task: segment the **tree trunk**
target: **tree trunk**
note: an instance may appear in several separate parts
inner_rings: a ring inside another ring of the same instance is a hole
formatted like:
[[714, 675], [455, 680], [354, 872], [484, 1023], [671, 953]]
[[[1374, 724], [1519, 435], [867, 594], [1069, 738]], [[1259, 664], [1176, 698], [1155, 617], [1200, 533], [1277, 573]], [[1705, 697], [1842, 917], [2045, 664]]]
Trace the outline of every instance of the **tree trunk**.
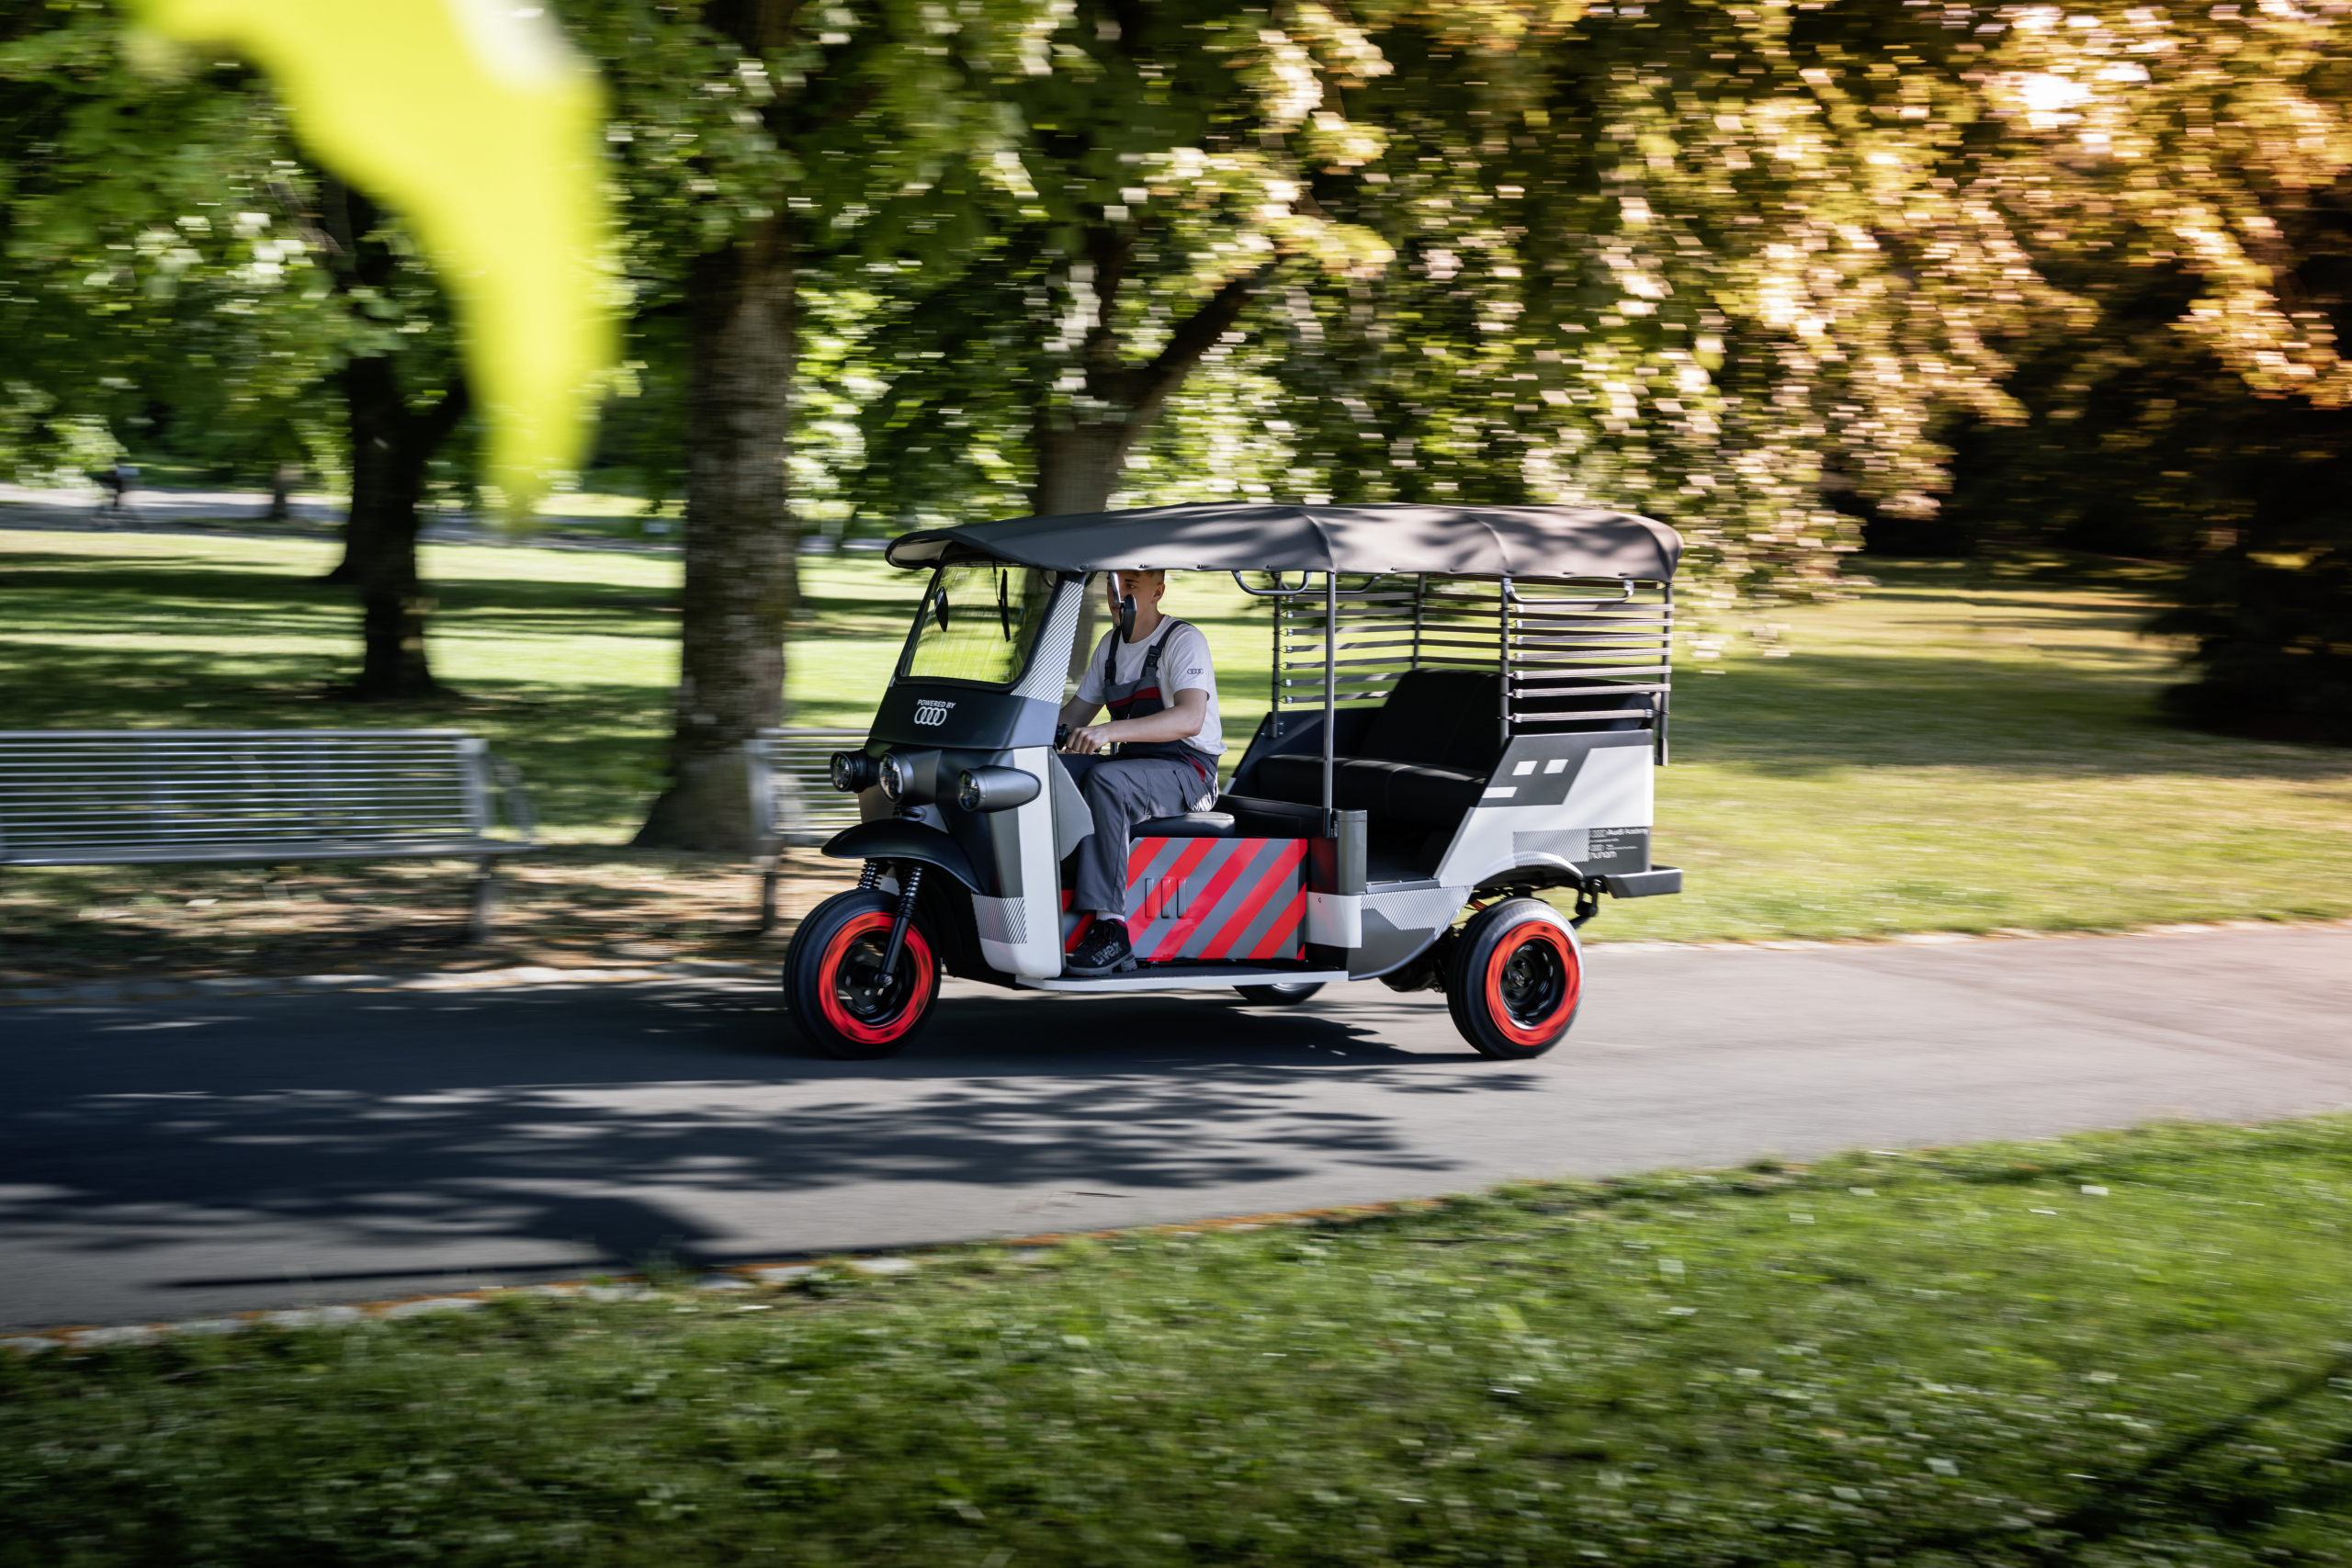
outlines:
[[[345, 520], [342, 533], [344, 550], [339, 562], [318, 580], [323, 585], [356, 587], [368, 578], [384, 547], [379, 524], [384, 508], [385, 483], [391, 470], [391, 445], [397, 435], [401, 412], [396, 376], [386, 360], [352, 361], [336, 378], [345, 395], [349, 454], [350, 488]], [[379, 403], [389, 385], [391, 408]], [[377, 370], [362, 371], [363, 365], [373, 365]]]
[[354, 701], [395, 701], [454, 694], [433, 679], [426, 647], [426, 621], [431, 606], [421, 581], [417, 560], [418, 514], [429, 461], [463, 415], [467, 397], [462, 383], [430, 411], [419, 414], [409, 410], [390, 358], [371, 357], [353, 360], [342, 373], [351, 438], [353, 484], [345, 560], [330, 577], [357, 589], [362, 605], [363, 660], [358, 678], [337, 694]]
[[270, 504], [266, 517], [266, 521], [282, 523], [291, 520], [290, 498], [293, 487], [299, 477], [299, 470], [291, 464], [280, 463], [274, 466], [272, 473]]
[[[1041, 516], [1092, 513], [1105, 511], [1124, 472], [1137, 427], [1129, 422], [1080, 423], [1059, 410], [1040, 412], [1032, 434], [1036, 469], [1032, 493], [1033, 511]], [[1100, 592], [1091, 581], [1083, 597], [1069, 665], [1069, 679], [1080, 680], [1098, 637], [1101, 611]]]
[[[1035, 471], [1032, 505], [1041, 516], [1099, 513], [1107, 509], [1136, 442], [1209, 348], [1234, 324], [1271, 267], [1227, 281], [1175, 329], [1156, 358], [1144, 366], [1124, 366], [1114, 316], [1117, 295], [1132, 256], [1132, 238], [1097, 230], [1090, 235], [1086, 285], [1094, 294], [1097, 314], [1082, 350], [1087, 392], [1114, 410], [1110, 417], [1081, 421], [1069, 410], [1040, 404], [1033, 420], [1032, 443]], [[1082, 601], [1077, 636], [1070, 653], [1069, 678], [1080, 680], [1097, 639], [1098, 595], [1091, 591]]]
[[795, 595], [797, 525], [787, 507], [786, 468], [796, 305], [793, 237], [783, 218], [768, 220], [731, 248], [701, 256], [690, 276], [691, 322], [681, 670], [669, 756], [670, 781], [635, 840], [639, 846], [743, 853], [754, 852], [741, 743], [783, 718], [784, 635]]
[[1031, 504], [1038, 515], [1080, 514], [1105, 512], [1122, 477], [1140, 423], [1131, 418], [1114, 423], [1077, 423], [1057, 412], [1039, 418], [1034, 436], [1036, 472]]

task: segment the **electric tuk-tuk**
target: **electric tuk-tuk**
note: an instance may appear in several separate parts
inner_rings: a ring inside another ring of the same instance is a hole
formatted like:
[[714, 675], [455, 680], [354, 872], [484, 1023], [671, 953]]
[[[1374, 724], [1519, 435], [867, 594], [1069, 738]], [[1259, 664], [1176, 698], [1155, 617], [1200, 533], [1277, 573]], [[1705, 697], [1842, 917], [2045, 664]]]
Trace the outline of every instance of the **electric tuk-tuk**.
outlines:
[[[830, 1055], [864, 1058], [896, 1053], [928, 1020], [944, 974], [1010, 987], [1084, 993], [1229, 987], [1258, 1005], [1295, 1005], [1330, 981], [1377, 978], [1397, 991], [1441, 990], [1468, 1043], [1490, 1058], [1532, 1058], [1565, 1034], [1579, 1006], [1582, 926], [1600, 899], [1679, 893], [1680, 871], [1651, 862], [1652, 767], [1667, 761], [1675, 532], [1641, 516], [1580, 508], [1218, 503], [1007, 521], [908, 533], [888, 546], [888, 562], [933, 574], [865, 747], [832, 757], [837, 789], [883, 792], [896, 814], [842, 831], [822, 852], [865, 863], [856, 887], [826, 899], [799, 926], [784, 962], [786, 1007], [800, 1030]], [[1080, 942], [1063, 864], [1095, 825], [1056, 749], [1058, 712], [1090, 575], [1130, 567], [1225, 573], [1272, 608], [1272, 705], [1213, 809], [1143, 822], [1130, 835], [1128, 929], [1139, 968], [1100, 977], [1065, 977], [1064, 954]], [[1569, 916], [1533, 896], [1548, 888], [1571, 894]]]

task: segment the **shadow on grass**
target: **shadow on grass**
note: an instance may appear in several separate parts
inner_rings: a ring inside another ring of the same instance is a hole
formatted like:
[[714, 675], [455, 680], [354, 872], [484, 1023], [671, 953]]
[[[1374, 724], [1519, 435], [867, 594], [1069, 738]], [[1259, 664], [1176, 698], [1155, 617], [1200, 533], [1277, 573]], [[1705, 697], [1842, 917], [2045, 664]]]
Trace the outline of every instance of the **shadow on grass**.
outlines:
[[[357, 611], [352, 590], [322, 584], [314, 579], [171, 558], [103, 559], [51, 552], [24, 552], [11, 556], [11, 591], [49, 597], [37, 615], [46, 627], [66, 635], [96, 636], [161, 622], [182, 630], [232, 616], [220, 629], [254, 637], [345, 637], [357, 643]], [[643, 585], [458, 574], [430, 581], [438, 632], [458, 632], [475, 618], [514, 619], [512, 630], [544, 635], [640, 637], [666, 640], [675, 637], [674, 594], [650, 593]]]
[[[2278, 1462], [2278, 1450], [2256, 1443], [2267, 1423], [2343, 1384], [2352, 1356], [2340, 1355], [2315, 1369], [2177, 1438], [2137, 1465], [2109, 1477], [2083, 1477], [2093, 1483], [2082, 1503], [2037, 1525], [2021, 1522], [1992, 1528], [1931, 1530], [1903, 1537], [1857, 1533], [1845, 1544], [1859, 1554], [1911, 1561], [1919, 1553], [1953, 1554], [1962, 1562], [2062, 1564], [2084, 1561], [2086, 1553], [2154, 1528], [2188, 1526], [2234, 1539], [2278, 1525], [2284, 1515], [2338, 1513], [2352, 1500], [2352, 1431], [2340, 1436], [2301, 1473]], [[2301, 1554], [2275, 1547], [2266, 1554], [2290, 1561]]]
[[[460, 859], [193, 865], [12, 868], [0, 875], [0, 985], [164, 976], [349, 973], [668, 957], [771, 962], [782, 953], [781, 937], [756, 930], [757, 879], [741, 860], [722, 855], [552, 844], [503, 863], [496, 930], [487, 944], [473, 942], [468, 922], [472, 863]], [[806, 856], [788, 861], [783, 892], [787, 919], [799, 908], [850, 884], [854, 867]], [[630, 953], [650, 940], [654, 951]]]

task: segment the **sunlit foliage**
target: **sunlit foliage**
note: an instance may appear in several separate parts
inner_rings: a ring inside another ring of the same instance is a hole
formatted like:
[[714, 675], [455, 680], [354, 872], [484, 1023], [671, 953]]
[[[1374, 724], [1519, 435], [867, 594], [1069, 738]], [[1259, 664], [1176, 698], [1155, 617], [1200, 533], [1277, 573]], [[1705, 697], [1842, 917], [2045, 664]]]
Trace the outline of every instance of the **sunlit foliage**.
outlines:
[[167, 78], [139, 73], [123, 58], [119, 20], [100, 11], [57, 9], [0, 39], [0, 85], [10, 108], [0, 156], [0, 471], [16, 478], [77, 482], [147, 434], [159, 409], [174, 419], [174, 438], [202, 452], [327, 456], [338, 444], [306, 396], [365, 326], [329, 304], [316, 245], [288, 211], [290, 192], [302, 184], [275, 101], [256, 76], [238, 63], [197, 62]]
[[607, 219], [594, 161], [602, 104], [594, 80], [537, 8], [447, 5], [444, 0], [371, 0], [364, 6], [325, 6], [297, 0], [131, 0], [142, 24], [187, 47], [234, 51], [266, 72], [300, 141], [335, 177], [403, 214], [465, 318], [466, 378], [489, 428], [482, 463], [515, 506], [557, 471], [576, 466], [585, 423], [611, 356], [597, 262]]
[[[2342, 422], [2352, 379], [2341, 345], [2352, 149], [2344, 4], [2168, 6], [1433, 0], [1426, 4], [846, 3], [804, 8], [755, 48], [729, 6], [568, 0], [557, 16], [605, 75], [634, 393], [605, 447], [656, 491], [679, 485], [696, 261], [772, 231], [793, 249], [797, 506], [832, 533], [1030, 508], [1250, 496], [1589, 502], [1661, 516], [1692, 541], [1693, 586], [1721, 604], [1838, 592], [1837, 557], [1859, 546], [1949, 549], [2037, 540], [2189, 564], [2178, 615], [2214, 675], [2188, 710], [2319, 733], [2352, 706], [2352, 536]], [[355, 339], [426, 318], [323, 310], [300, 199], [276, 111], [236, 68], [141, 79], [116, 60], [102, 15], [58, 8], [0, 46], [0, 66], [41, 125], [9, 146], [1, 310], [25, 344], [0, 394], [0, 443], [36, 467], [103, 457], [138, 407], [218, 406], [220, 433], [283, 417]]]

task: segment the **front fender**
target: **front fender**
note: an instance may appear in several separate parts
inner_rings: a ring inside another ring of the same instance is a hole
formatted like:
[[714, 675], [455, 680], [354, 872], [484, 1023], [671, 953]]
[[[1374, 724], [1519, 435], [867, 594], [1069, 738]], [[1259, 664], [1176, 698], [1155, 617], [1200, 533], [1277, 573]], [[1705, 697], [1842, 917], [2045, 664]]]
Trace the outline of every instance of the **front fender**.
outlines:
[[842, 831], [826, 843], [820, 852], [829, 857], [861, 860], [911, 860], [942, 869], [974, 893], [986, 892], [965, 851], [945, 832], [923, 823], [901, 818], [888, 818], [862, 823]]

